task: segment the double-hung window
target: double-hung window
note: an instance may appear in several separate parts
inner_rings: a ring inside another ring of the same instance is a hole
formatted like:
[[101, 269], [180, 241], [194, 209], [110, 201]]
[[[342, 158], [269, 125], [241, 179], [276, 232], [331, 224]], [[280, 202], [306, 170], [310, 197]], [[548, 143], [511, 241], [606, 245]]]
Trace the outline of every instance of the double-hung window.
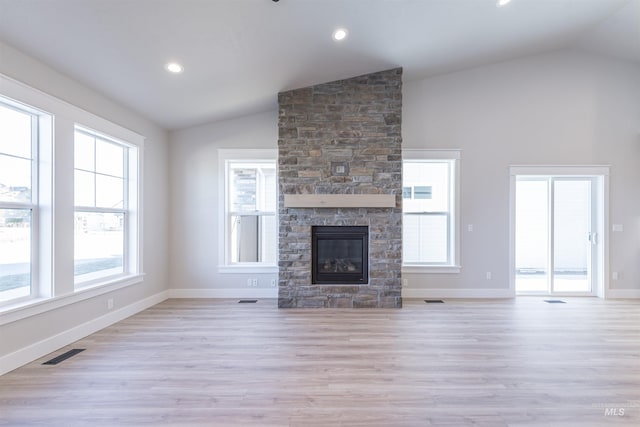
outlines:
[[272, 150], [220, 150], [221, 168], [224, 172], [223, 182], [224, 212], [223, 226], [225, 239], [221, 262], [221, 267], [275, 267], [277, 250], [277, 191], [276, 162]]
[[128, 286], [142, 282], [142, 187], [141, 178], [144, 137], [118, 125], [0, 74], [0, 325], [57, 307], [87, 299]]
[[137, 148], [124, 142], [76, 125], [74, 137], [74, 201], [75, 205], [74, 228], [74, 273], [76, 286], [92, 284], [99, 280], [135, 272], [135, 266], [131, 265], [129, 255], [135, 251], [135, 239], [130, 238], [133, 225], [131, 215], [137, 199], [130, 193], [135, 191], [131, 174], [136, 174]]
[[458, 196], [457, 192], [459, 152], [446, 150], [406, 150], [403, 154], [403, 267], [419, 267], [441, 268], [445, 271], [455, 271], [459, 270], [458, 227]]
[[0, 98], [0, 301], [12, 301], [32, 296], [34, 276], [33, 271], [37, 249], [37, 171], [38, 115], [27, 108]]

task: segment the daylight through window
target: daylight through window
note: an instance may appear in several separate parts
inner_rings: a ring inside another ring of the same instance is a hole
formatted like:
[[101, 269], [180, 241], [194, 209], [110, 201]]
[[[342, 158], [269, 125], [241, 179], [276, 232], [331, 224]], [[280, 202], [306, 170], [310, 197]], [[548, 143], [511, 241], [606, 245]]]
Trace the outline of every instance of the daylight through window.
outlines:
[[426, 153], [414, 153], [415, 158], [405, 158], [403, 162], [403, 265], [408, 266], [423, 266], [444, 267], [457, 265], [456, 242], [457, 229], [456, 196], [456, 177], [457, 153], [440, 153], [432, 158], [428, 158], [431, 153], [427, 151]]
[[38, 116], [34, 113], [4, 102], [0, 98], [0, 302], [28, 297], [32, 295], [33, 257], [37, 244], [34, 238], [34, 218], [37, 212], [36, 182], [37, 164], [36, 160], [38, 127]]
[[259, 263], [274, 264], [276, 260], [276, 208], [277, 204], [276, 187], [276, 171], [275, 162], [241, 161], [229, 160], [227, 164], [227, 177], [228, 199], [227, 214], [228, 256], [230, 264], [247, 263]]
[[74, 230], [74, 272], [77, 283], [89, 282], [95, 279], [118, 275], [127, 272], [127, 237], [129, 202], [128, 191], [130, 152], [134, 149], [126, 144], [81, 128], [76, 128], [74, 142], [74, 163], [75, 167], [74, 188], [75, 209]]

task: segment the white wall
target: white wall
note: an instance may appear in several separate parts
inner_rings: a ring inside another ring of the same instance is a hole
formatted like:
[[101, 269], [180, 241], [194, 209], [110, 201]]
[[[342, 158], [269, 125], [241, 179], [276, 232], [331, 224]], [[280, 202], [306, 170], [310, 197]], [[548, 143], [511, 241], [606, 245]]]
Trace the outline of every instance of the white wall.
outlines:
[[[78, 339], [83, 334], [89, 333], [92, 327], [104, 326], [166, 296], [168, 285], [168, 187], [168, 144], [166, 132], [155, 124], [39, 62], [0, 42], [0, 73], [47, 93], [146, 137], [144, 153], [143, 187], [144, 233], [143, 261], [145, 276], [143, 283], [117, 290], [113, 292], [95, 297], [0, 326], [0, 372], [12, 364], [29, 361], [23, 358], [39, 357], [38, 352], [55, 350], [55, 345], [65, 345], [68, 339]], [[106, 301], [110, 298], [114, 300], [114, 311], [107, 312]]]
[[[220, 297], [277, 296], [276, 289], [271, 287], [271, 279], [277, 279], [277, 274], [242, 274], [218, 273], [218, 252], [222, 236], [218, 236], [218, 224], [225, 207], [219, 205], [218, 187], [219, 177], [217, 149], [250, 148], [277, 149], [277, 110], [263, 113], [174, 132], [170, 135], [171, 223], [170, 281], [173, 296], [203, 296]], [[249, 277], [258, 279], [258, 289], [247, 287], [247, 281]]]
[[[620, 279], [610, 284], [615, 290], [632, 289], [631, 294], [640, 296], [640, 201], [637, 188], [640, 178], [640, 66], [567, 50], [405, 83], [403, 90], [403, 147], [408, 148], [462, 149], [461, 172], [461, 253], [462, 271], [458, 274], [403, 274], [408, 281], [406, 296], [509, 296], [509, 165], [562, 165], [611, 164], [611, 223], [623, 224], [625, 232], [611, 234], [610, 270], [620, 272]], [[277, 148], [277, 111], [266, 113], [179, 131], [170, 135], [172, 196], [171, 288], [202, 290], [201, 295], [227, 295], [221, 289], [246, 290], [247, 275], [217, 274], [218, 244], [217, 223], [222, 207], [218, 206], [217, 148]], [[267, 287], [271, 276], [260, 277], [260, 287]], [[473, 224], [473, 232], [467, 232], [467, 224]], [[492, 280], [486, 280], [486, 272], [492, 272]]]
[[[610, 222], [624, 225], [624, 232], [610, 234], [610, 270], [620, 272], [620, 280], [610, 283], [613, 289], [640, 289], [640, 199], [637, 187], [640, 180], [640, 66], [572, 51], [562, 51], [440, 76], [404, 84], [403, 143], [404, 148], [461, 148], [461, 273], [445, 275], [403, 274], [409, 281], [409, 288], [427, 290], [465, 289], [480, 295], [500, 295], [509, 285], [509, 165], [611, 165]], [[492, 272], [492, 280], [486, 280], [486, 272]], [[473, 232], [467, 231], [467, 224], [473, 224]]]

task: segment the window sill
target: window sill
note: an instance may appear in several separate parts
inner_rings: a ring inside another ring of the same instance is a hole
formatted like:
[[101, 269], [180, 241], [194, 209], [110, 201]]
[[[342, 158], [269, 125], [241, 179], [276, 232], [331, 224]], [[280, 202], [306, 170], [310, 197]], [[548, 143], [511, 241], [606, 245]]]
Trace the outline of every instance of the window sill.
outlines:
[[218, 265], [218, 273], [225, 274], [257, 273], [271, 273], [275, 274], [278, 273], [278, 266], [273, 264], [249, 264], [227, 265]]
[[455, 274], [460, 273], [462, 267], [457, 265], [451, 266], [444, 266], [422, 265], [402, 265], [402, 273], [406, 273], [429, 274]]
[[92, 298], [130, 286], [138, 284], [143, 282], [144, 273], [136, 275], [130, 275], [80, 289], [72, 293], [50, 298], [45, 297], [39, 298], [34, 298], [11, 305], [3, 306], [0, 310], [0, 326], [53, 310]]
[[135, 275], [129, 274], [118, 273], [107, 276], [91, 278], [90, 274], [82, 276], [76, 276], [76, 280], [80, 277], [86, 277], [90, 280], [76, 281], [75, 285], [75, 291], [76, 293], [88, 291], [88, 290], [120, 283], [126, 283], [132, 280], [135, 281], [143, 275]]

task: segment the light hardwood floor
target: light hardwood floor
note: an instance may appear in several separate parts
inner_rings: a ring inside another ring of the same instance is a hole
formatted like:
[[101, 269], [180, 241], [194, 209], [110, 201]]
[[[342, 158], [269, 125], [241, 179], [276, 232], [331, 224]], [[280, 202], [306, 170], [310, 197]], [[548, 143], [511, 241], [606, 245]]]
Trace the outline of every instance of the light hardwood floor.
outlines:
[[[448, 300], [443, 304], [426, 304], [422, 301], [406, 301], [402, 310], [361, 309], [351, 310], [301, 309], [278, 310], [274, 300], [261, 300], [256, 304], [238, 304], [236, 300], [169, 300], [28, 365], [0, 377], [0, 424], [61, 426], [182, 425], [223, 426], [477, 426], [579, 426], [640, 425], [640, 301], [607, 301], [591, 298], [564, 299], [568, 304], [546, 304], [542, 298], [519, 298], [515, 300], [487, 301]], [[74, 347], [87, 350], [55, 366], [45, 366], [41, 363]]]

